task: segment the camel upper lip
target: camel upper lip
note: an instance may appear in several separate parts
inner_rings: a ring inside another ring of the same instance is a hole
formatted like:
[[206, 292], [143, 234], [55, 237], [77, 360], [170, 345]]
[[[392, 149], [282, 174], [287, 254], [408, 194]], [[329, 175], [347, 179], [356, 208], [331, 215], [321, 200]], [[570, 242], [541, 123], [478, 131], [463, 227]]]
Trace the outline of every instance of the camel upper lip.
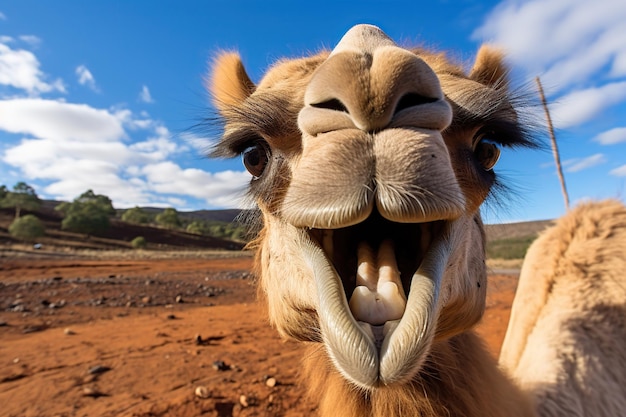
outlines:
[[344, 290], [348, 300], [354, 290], [358, 263], [357, 256], [357, 246], [363, 241], [376, 250], [384, 240], [392, 240], [395, 251], [395, 256], [406, 298], [410, 288], [411, 280], [421, 263], [427, 250], [435, 237], [443, 231], [445, 220], [421, 223], [403, 223], [391, 221], [383, 217], [377, 210], [373, 210], [372, 214], [364, 221], [355, 225], [343, 228], [331, 229], [310, 229], [309, 234], [313, 240], [317, 242], [337, 272], [341, 279]]

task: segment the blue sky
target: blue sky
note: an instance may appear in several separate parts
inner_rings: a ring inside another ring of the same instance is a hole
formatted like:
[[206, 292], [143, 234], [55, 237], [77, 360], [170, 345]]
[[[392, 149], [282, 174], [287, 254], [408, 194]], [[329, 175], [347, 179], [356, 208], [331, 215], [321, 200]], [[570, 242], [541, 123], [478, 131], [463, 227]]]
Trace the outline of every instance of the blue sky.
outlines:
[[[70, 200], [88, 189], [111, 197], [116, 207], [148, 206], [173, 207], [183, 210], [237, 207], [237, 195], [249, 179], [238, 159], [227, 161], [207, 160], [202, 153], [213, 138], [190, 128], [209, 114], [210, 104], [202, 84], [212, 56], [220, 49], [239, 50], [250, 75], [256, 82], [271, 63], [284, 56], [300, 56], [324, 47], [331, 48], [353, 24], [375, 23], [400, 44], [420, 44], [450, 51], [451, 56], [470, 65], [477, 47], [485, 40], [507, 49], [516, 83], [533, 87], [534, 76], [541, 75], [551, 105], [570, 197], [573, 203], [590, 198], [626, 198], [626, 4], [623, 0], [433, 1], [205, 1], [58, 1], [10, 0], [0, 4], [0, 183], [10, 187], [20, 180], [31, 184], [41, 197]], [[516, 193], [501, 206], [488, 206], [484, 213], [488, 223], [553, 218], [564, 213], [564, 206], [550, 151], [504, 151], [496, 170]]]

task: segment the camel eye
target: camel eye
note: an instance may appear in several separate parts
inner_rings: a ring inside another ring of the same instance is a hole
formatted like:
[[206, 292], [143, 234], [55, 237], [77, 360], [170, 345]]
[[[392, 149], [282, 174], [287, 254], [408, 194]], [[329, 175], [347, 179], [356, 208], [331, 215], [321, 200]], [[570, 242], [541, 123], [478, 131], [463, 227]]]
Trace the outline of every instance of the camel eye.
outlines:
[[494, 167], [498, 161], [500, 157], [500, 152], [499, 145], [494, 141], [485, 136], [483, 136], [475, 143], [473, 151], [477, 161], [486, 171], [491, 171]]
[[253, 177], [258, 178], [262, 175], [269, 161], [269, 151], [263, 143], [258, 142], [249, 147], [243, 152], [242, 157], [244, 165], [248, 171]]

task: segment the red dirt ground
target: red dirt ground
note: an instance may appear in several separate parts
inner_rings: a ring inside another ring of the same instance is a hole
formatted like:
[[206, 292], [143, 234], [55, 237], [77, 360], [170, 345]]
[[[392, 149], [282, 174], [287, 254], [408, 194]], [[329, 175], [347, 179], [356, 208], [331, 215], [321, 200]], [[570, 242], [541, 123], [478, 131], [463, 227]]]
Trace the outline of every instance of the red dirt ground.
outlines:
[[[298, 377], [299, 363], [303, 353], [302, 344], [282, 341], [269, 326], [262, 306], [255, 302], [254, 280], [250, 274], [251, 258], [102, 260], [14, 257], [0, 257], [0, 416], [216, 416], [280, 416], [299, 417], [314, 415], [315, 405], [307, 401]], [[502, 341], [518, 275], [492, 275], [490, 279], [487, 313], [479, 329], [495, 356]], [[194, 394], [197, 387], [204, 387], [202, 398]], [[275, 386], [266, 382], [274, 377]]]

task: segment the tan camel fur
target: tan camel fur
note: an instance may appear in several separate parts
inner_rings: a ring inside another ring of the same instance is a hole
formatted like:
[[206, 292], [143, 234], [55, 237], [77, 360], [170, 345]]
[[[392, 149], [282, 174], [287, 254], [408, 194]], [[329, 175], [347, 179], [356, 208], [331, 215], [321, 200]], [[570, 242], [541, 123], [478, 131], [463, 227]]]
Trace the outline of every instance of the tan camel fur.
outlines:
[[604, 417], [626, 415], [626, 207], [618, 201], [610, 201], [582, 204], [557, 222], [555, 226], [542, 234], [531, 246], [524, 263], [508, 329], [499, 362], [514, 375], [524, 389], [534, 394], [540, 416], [585, 416]]
[[304, 359], [305, 374], [312, 395], [318, 400], [320, 417], [408, 416], [511, 417], [536, 415], [530, 401], [499, 369], [472, 330], [484, 313], [486, 291], [485, 238], [478, 208], [500, 183], [493, 169], [502, 148], [532, 146], [506, 78], [507, 70], [500, 52], [490, 47], [481, 48], [471, 71], [449, 61], [444, 54], [400, 47], [375, 26], [361, 25], [352, 28], [331, 52], [277, 62], [256, 86], [248, 77], [237, 53], [223, 53], [217, 58], [208, 85], [223, 121], [223, 135], [213, 155], [230, 157], [242, 154], [244, 164], [253, 176], [248, 192], [261, 209], [262, 229], [254, 243], [260, 291], [266, 301], [271, 322], [283, 336], [310, 343], [310, 351]]

